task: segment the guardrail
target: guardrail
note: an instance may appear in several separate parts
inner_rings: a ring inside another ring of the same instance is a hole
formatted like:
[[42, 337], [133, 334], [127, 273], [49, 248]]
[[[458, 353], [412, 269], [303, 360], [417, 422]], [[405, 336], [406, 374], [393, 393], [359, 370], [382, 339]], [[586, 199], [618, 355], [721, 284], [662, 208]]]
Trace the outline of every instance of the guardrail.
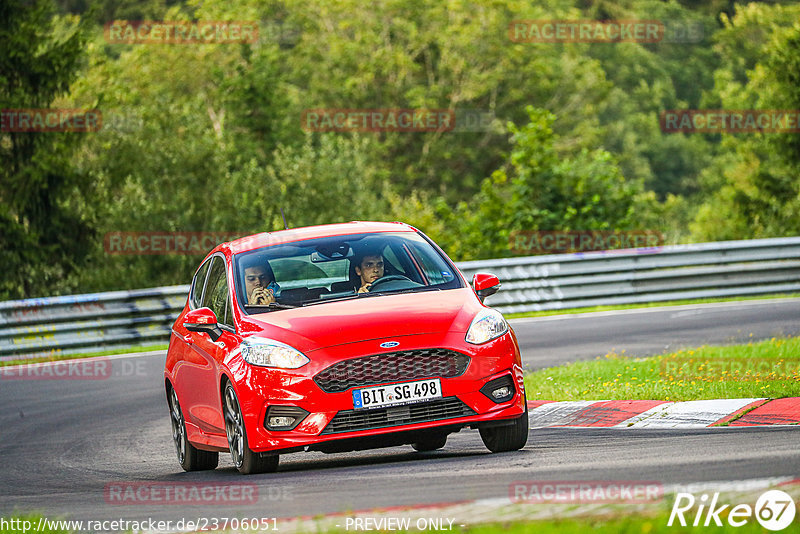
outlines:
[[90, 352], [148, 344], [159, 344], [168, 342], [172, 324], [186, 302], [189, 286], [182, 285], [140, 290], [120, 291], [0, 302], [0, 360]]
[[[573, 308], [614, 304], [631, 304], [684, 299], [800, 292], [800, 237], [783, 238], [669, 246], [651, 248], [537, 256], [465, 262], [456, 264], [469, 281], [475, 272], [492, 272], [501, 279], [502, 290], [487, 299], [486, 303], [505, 313]], [[167, 342], [172, 324], [185, 303], [189, 285], [0, 302], [0, 360], [87, 352]]]
[[468, 279], [476, 272], [487, 271], [497, 275], [503, 284], [500, 292], [488, 298], [486, 303], [505, 313], [588, 307], [602, 305], [629, 304], [688, 299], [800, 292], [800, 237], [735, 241], [581, 253], [525, 257], [465, 262], [457, 265]]

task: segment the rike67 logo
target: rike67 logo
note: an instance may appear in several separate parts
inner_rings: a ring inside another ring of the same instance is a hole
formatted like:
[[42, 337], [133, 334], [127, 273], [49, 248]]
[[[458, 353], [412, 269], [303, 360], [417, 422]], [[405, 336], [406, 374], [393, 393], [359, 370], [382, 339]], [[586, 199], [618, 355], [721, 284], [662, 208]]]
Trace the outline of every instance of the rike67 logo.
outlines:
[[686, 527], [689, 521], [692, 526], [717, 526], [722, 527], [726, 523], [733, 527], [741, 527], [754, 519], [764, 528], [771, 531], [780, 531], [791, 525], [795, 517], [796, 507], [794, 500], [789, 494], [779, 490], [769, 490], [762, 494], [756, 502], [755, 507], [745, 504], [740, 504], [733, 506], [729, 504], [719, 505], [719, 493], [714, 493], [710, 500], [708, 494], [702, 494], [698, 500], [692, 493], [678, 493], [670, 514], [667, 525], [672, 527], [675, 520], [680, 525]]

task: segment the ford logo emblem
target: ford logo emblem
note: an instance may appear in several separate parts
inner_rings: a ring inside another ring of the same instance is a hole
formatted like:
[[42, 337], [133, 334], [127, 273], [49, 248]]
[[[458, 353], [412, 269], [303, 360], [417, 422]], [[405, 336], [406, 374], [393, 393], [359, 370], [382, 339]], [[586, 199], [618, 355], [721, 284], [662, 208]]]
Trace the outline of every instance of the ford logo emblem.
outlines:
[[380, 344], [381, 349], [382, 348], [392, 348], [397, 346], [401, 343], [395, 341], [391, 341], [389, 342], [385, 342]]

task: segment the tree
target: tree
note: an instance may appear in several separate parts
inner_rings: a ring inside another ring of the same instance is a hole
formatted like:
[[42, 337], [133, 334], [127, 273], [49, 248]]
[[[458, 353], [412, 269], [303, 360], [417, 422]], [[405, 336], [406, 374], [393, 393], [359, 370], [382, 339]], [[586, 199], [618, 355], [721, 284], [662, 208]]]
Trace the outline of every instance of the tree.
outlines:
[[[58, 282], [81, 263], [86, 256], [93, 233], [93, 218], [83, 209], [92, 189], [92, 177], [71, 163], [71, 157], [81, 142], [83, 134], [59, 132], [15, 132], [5, 127], [0, 135], [0, 299], [47, 295], [61, 292]], [[52, 4], [46, 0], [28, 2], [9, 0], [0, 4], [0, 102], [0, 110], [57, 108], [59, 96], [66, 94], [79, 72], [85, 53], [84, 47], [90, 29], [88, 16], [81, 19], [54, 17]]]
[[528, 106], [529, 123], [520, 127], [509, 123], [513, 146], [508, 164], [483, 181], [480, 193], [470, 202], [462, 202], [450, 213], [442, 210], [457, 238], [442, 238], [445, 243], [450, 242], [449, 252], [459, 260], [510, 256], [509, 237], [513, 231], [558, 230], [622, 230], [633, 228], [637, 196], [641, 191], [641, 183], [625, 181], [612, 155], [602, 150], [584, 150], [574, 156], [565, 157], [555, 149], [558, 139], [551, 128], [556, 117], [547, 111]]
[[[800, 233], [800, 151], [797, 133], [771, 133], [749, 132], [724, 136], [716, 157], [704, 173], [704, 199], [691, 226], [693, 238], [698, 240], [739, 239], [795, 235]], [[715, 73], [716, 87], [709, 99], [719, 103], [719, 107], [726, 109], [800, 110], [800, 26], [796, 22], [800, 16], [800, 6], [776, 6], [750, 5], [743, 8], [715, 39], [721, 52], [735, 57]], [[741, 57], [743, 49], [748, 53]]]

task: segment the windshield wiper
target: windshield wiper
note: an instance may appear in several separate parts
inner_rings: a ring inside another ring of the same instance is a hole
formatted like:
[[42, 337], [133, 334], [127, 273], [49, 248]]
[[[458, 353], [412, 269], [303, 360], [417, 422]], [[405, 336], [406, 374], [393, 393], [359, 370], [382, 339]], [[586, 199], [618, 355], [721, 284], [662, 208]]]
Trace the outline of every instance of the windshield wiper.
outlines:
[[425, 286], [421, 287], [409, 288], [406, 289], [394, 290], [379, 291], [369, 294], [376, 295], [402, 294], [434, 291], [441, 291], [441, 288], [430, 286]]
[[266, 308], [271, 310], [282, 309], [292, 309], [303, 306], [300, 304], [289, 304], [273, 302], [266, 305], [247, 305], [244, 307], [248, 309], [257, 308]]
[[433, 291], [441, 291], [442, 289], [438, 287], [428, 286], [421, 286], [423, 287], [407, 288], [408, 289], [380, 291], [361, 293], [353, 293], [332, 298], [319, 298], [311, 301], [307, 301], [302, 304], [302, 306], [306, 306], [334, 302], [338, 302], [355, 299], [395, 294], [402, 294]]
[[348, 294], [340, 296], [331, 298], [318, 298], [314, 300], [305, 302], [304, 305], [310, 305], [326, 303], [331, 302], [337, 302], [345, 300], [355, 299], [364, 294]]

